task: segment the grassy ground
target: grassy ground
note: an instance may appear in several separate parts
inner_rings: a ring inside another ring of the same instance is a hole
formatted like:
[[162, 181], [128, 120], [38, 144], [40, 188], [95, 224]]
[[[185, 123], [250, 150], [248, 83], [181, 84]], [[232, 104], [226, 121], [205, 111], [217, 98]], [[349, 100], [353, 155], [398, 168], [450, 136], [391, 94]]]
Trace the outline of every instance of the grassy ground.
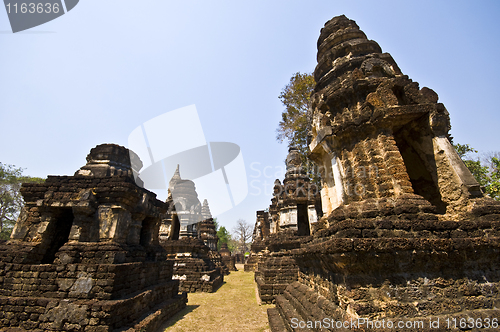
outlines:
[[230, 275], [224, 277], [224, 284], [214, 293], [189, 293], [187, 307], [168, 321], [162, 329], [166, 332], [196, 332], [200, 331], [209, 332], [243, 331], [254, 332], [269, 332], [266, 309], [273, 305], [258, 305], [256, 298], [256, 288], [253, 272], [244, 272], [241, 264], [239, 271], [230, 273]]

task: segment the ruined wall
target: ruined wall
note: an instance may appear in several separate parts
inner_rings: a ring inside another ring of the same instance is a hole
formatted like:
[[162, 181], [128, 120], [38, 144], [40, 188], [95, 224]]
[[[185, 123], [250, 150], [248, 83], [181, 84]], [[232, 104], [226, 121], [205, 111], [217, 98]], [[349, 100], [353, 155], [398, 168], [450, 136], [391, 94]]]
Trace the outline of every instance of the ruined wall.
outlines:
[[210, 254], [210, 249], [205, 245], [201, 239], [187, 237], [179, 240], [162, 242], [162, 246], [166, 251], [168, 260], [173, 262], [174, 266], [173, 275], [173, 280], [179, 280], [180, 284], [179, 289], [184, 292], [214, 292], [222, 285], [224, 276], [222, 266], [217, 266]]
[[43, 184], [24, 184], [21, 190], [26, 204], [15, 226], [10, 241], [0, 246], [0, 327], [18, 327], [28, 330], [43, 330], [66, 331], [72, 330], [99, 331], [133, 328], [152, 331], [173, 314], [185, 307], [187, 297], [178, 293], [179, 282], [172, 279], [173, 263], [166, 261], [166, 253], [159, 245], [158, 236], [161, 217], [167, 211], [168, 205], [156, 199], [156, 195], [136, 185], [132, 164], [141, 162], [130, 158], [135, 156], [123, 147], [111, 144], [104, 144], [92, 149], [87, 158], [87, 164], [72, 176], [50, 176]]

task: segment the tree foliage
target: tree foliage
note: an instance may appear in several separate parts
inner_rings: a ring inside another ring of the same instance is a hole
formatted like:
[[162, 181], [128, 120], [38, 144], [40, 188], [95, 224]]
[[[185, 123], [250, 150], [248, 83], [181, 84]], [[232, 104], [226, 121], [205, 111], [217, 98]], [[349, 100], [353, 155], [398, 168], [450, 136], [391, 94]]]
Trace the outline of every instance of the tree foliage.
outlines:
[[239, 219], [234, 229], [233, 228], [234, 239], [237, 243], [237, 250], [243, 254], [249, 250], [249, 246], [253, 233], [253, 226], [244, 220], [243, 219]]
[[482, 162], [478, 155], [475, 157], [471, 156], [479, 152], [467, 144], [462, 145], [457, 143], [454, 147], [459, 155], [478, 182], [485, 190], [488, 195], [496, 200], [500, 200], [500, 160], [497, 156], [498, 154], [486, 157], [486, 162]]
[[217, 231], [217, 235], [219, 239], [217, 246], [218, 251], [219, 250], [221, 249], [221, 245], [224, 243], [228, 244], [228, 249], [229, 247], [229, 241], [231, 240], [231, 236], [230, 234], [224, 226], [221, 226]]
[[21, 184], [24, 182], [43, 182], [44, 180], [40, 178], [36, 178], [22, 175], [23, 170], [21, 168], [17, 168], [13, 165], [4, 164], [0, 162], [0, 239], [8, 239], [10, 235], [24, 203], [22, 196], [20, 192]]
[[315, 84], [312, 74], [302, 74], [298, 72], [291, 77], [290, 81], [280, 93], [279, 98], [286, 109], [282, 112], [282, 119], [279, 123], [277, 131], [277, 140], [281, 142], [288, 140], [288, 146], [307, 147], [308, 122], [307, 115], [311, 102], [311, 94], [314, 88]]
[[500, 200], [500, 159], [496, 157], [492, 157], [491, 161], [493, 166], [490, 175], [492, 181], [485, 187], [487, 191], [491, 197], [497, 200]]
[[276, 139], [281, 143], [287, 141], [289, 147], [297, 147], [302, 157], [302, 164], [308, 172], [311, 179], [319, 183], [319, 174], [315, 170], [314, 164], [308, 157], [309, 150], [308, 146], [310, 142], [308, 138], [310, 131], [309, 125], [308, 112], [311, 106], [311, 95], [315, 86], [315, 82], [312, 74], [296, 72], [291, 78], [290, 81], [281, 92], [279, 97], [285, 109], [282, 113], [282, 120], [279, 122]]

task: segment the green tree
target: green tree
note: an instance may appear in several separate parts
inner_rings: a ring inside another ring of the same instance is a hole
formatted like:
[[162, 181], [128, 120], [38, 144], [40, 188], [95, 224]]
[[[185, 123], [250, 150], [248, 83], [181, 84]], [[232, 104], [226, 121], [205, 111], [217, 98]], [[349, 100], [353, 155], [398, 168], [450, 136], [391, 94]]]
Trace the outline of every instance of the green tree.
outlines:
[[488, 158], [487, 162], [490, 166], [484, 166], [479, 157], [473, 158], [471, 154], [476, 154], [479, 152], [467, 144], [462, 145], [457, 143], [453, 145], [458, 154], [464, 162], [466, 166], [471, 172], [481, 186], [485, 188], [486, 193], [491, 197], [497, 200], [500, 200], [500, 162], [498, 158], [494, 156]]
[[276, 139], [281, 143], [287, 141], [289, 147], [297, 147], [302, 157], [302, 165], [307, 171], [311, 179], [319, 184], [319, 175], [312, 161], [308, 158], [310, 129], [309, 124], [311, 119], [308, 118], [311, 105], [311, 95], [315, 86], [315, 82], [312, 74], [296, 72], [291, 78], [290, 81], [281, 92], [279, 97], [285, 109], [282, 113], [282, 119], [278, 125]]
[[500, 159], [496, 157], [492, 157], [491, 159], [492, 165], [492, 169], [490, 174], [491, 182], [487, 185], [486, 186], [486, 190], [489, 195], [493, 198], [497, 200], [500, 200]]
[[16, 221], [24, 204], [22, 196], [20, 192], [21, 184], [24, 182], [35, 182], [39, 183], [44, 181], [44, 179], [32, 177], [22, 175], [23, 170], [12, 165], [4, 164], [0, 162], [0, 239], [4, 240], [9, 238]]
[[222, 244], [224, 243], [228, 244], [231, 238], [230, 234], [224, 226], [221, 226], [217, 231], [217, 235], [219, 239], [217, 246], [217, 249], [220, 250]]

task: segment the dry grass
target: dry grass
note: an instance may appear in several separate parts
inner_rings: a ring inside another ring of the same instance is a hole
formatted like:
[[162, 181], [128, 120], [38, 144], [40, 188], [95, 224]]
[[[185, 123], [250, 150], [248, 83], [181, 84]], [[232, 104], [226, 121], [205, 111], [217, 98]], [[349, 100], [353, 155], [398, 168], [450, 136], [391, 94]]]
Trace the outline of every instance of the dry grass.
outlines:
[[225, 283], [214, 293], [188, 293], [188, 307], [169, 320], [162, 329], [166, 332], [196, 332], [200, 331], [209, 332], [243, 331], [256, 332], [270, 332], [267, 317], [267, 309], [273, 305], [258, 305], [256, 298], [256, 288], [253, 272], [244, 272], [242, 266], [237, 272], [233, 272], [229, 275], [224, 277]]

